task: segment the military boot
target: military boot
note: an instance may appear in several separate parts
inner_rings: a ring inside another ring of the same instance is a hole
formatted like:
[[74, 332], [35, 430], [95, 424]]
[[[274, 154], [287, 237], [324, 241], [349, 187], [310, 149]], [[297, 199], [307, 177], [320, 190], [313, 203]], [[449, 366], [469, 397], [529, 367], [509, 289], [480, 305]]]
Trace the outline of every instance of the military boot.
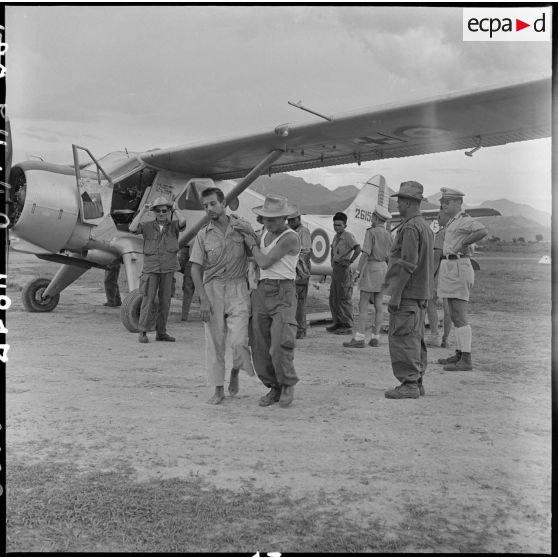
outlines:
[[389, 399], [401, 399], [410, 398], [415, 399], [419, 398], [420, 393], [419, 388], [416, 381], [414, 382], [407, 382], [400, 385], [391, 390], [385, 391], [385, 397]]
[[454, 355], [450, 357], [446, 358], [442, 358], [438, 359], [438, 364], [442, 364], [445, 365], [454, 363], [458, 362], [461, 358], [461, 356], [462, 352], [460, 350], [456, 350]]
[[472, 365], [471, 354], [470, 352], [462, 352], [460, 360], [456, 362], [450, 363], [444, 366], [443, 369], [447, 371], [469, 371], [473, 369]]

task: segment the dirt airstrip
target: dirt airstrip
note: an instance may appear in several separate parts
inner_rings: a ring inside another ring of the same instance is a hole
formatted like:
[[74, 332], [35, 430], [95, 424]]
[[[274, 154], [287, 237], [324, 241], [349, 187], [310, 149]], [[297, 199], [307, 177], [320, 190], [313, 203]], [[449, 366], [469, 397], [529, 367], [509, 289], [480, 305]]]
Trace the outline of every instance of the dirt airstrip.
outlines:
[[[380, 519], [388, 539], [401, 538], [398, 552], [550, 553], [551, 408], [550, 403], [550, 266], [541, 271], [534, 259], [520, 264], [536, 270], [530, 281], [517, 276], [518, 262], [484, 258], [477, 282], [502, 281], [503, 270], [510, 275], [502, 284], [509, 292], [484, 295], [489, 303], [471, 305], [474, 328], [474, 371], [466, 373], [445, 373], [440, 365], [430, 364], [425, 381], [426, 395], [418, 400], [396, 401], [384, 399], [384, 391], [394, 386], [385, 334], [379, 348], [345, 349], [340, 344], [348, 338], [327, 334], [322, 324], [309, 328], [308, 337], [297, 344], [295, 362], [300, 379], [291, 408], [261, 408], [256, 403], [265, 390], [258, 380], [242, 373], [240, 394], [215, 407], [205, 403], [211, 393], [205, 382], [203, 327], [194, 304], [191, 322], [180, 323], [180, 300], [174, 298], [168, 329], [177, 343], [152, 342], [143, 346], [121, 326], [118, 309], [104, 308], [103, 271], [92, 270], [62, 293], [58, 307], [51, 313], [25, 313], [18, 290], [30, 278], [57, 268], [34, 258], [12, 253], [9, 260], [8, 291], [13, 303], [7, 314], [9, 353], [6, 378], [8, 501], [10, 465], [69, 461], [82, 471], [109, 470], [121, 462], [133, 468], [138, 483], [146, 479], [201, 476], [212, 485], [240, 491], [248, 486], [288, 492], [297, 497], [323, 495], [332, 503], [331, 514], [358, 522]], [[405, 544], [405, 518], [411, 506], [430, 517], [433, 525], [443, 525], [445, 536], [418, 547]], [[311, 285], [310, 311], [326, 310], [329, 283]], [[30, 543], [11, 539], [8, 552], [32, 552]], [[429, 362], [449, 353], [446, 349], [429, 349]], [[501, 304], [502, 295], [510, 300], [509, 307]]]

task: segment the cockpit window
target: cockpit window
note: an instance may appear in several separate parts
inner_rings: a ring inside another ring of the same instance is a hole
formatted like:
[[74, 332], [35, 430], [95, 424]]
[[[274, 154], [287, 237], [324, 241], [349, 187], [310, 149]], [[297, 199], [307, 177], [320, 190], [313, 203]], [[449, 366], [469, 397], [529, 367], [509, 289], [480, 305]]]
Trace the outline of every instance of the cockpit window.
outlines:
[[184, 191], [178, 199], [176, 203], [178, 209], [185, 210], [203, 210], [201, 202], [201, 192], [207, 188], [216, 186], [213, 180], [200, 178], [201, 179], [193, 179], [189, 181]]
[[[98, 159], [98, 163], [112, 180], [116, 180], [121, 176], [125, 175], [142, 166], [143, 162], [137, 158], [138, 153], [121, 151], [114, 151]], [[91, 162], [83, 167], [84, 169], [94, 171], [96, 172], [96, 166], [94, 162]]]

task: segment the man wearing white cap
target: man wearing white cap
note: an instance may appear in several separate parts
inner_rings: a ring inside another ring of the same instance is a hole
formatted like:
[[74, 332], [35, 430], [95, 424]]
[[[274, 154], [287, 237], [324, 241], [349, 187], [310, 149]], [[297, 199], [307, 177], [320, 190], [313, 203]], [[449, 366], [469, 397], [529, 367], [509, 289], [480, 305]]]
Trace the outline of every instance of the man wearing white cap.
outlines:
[[[148, 343], [147, 331], [156, 295], [159, 301], [156, 323], [156, 340], [174, 342], [175, 338], [167, 334], [166, 327], [170, 306], [174, 274], [178, 269], [177, 253], [179, 249], [178, 240], [179, 231], [185, 230], [186, 220], [176, 212], [171, 212], [173, 203], [163, 196], [159, 196], [151, 205], [145, 205], [129, 225], [130, 232], [143, 235], [144, 240], [143, 251], [143, 266], [140, 287], [143, 296], [140, 311], [139, 324], [139, 343]], [[155, 220], [140, 223], [144, 213], [149, 210], [155, 213]]]
[[286, 407], [292, 403], [294, 395], [294, 385], [299, 381], [294, 366], [294, 353], [297, 324], [295, 316], [296, 308], [296, 294], [294, 281], [296, 276], [296, 267], [300, 251], [300, 242], [297, 233], [287, 226], [286, 218], [295, 212], [296, 208], [288, 204], [287, 198], [271, 194], [266, 196], [263, 205], [252, 208], [255, 214], [263, 218], [264, 231], [258, 243], [253, 235], [239, 229], [244, 236], [247, 247], [252, 250], [253, 256], [260, 269], [260, 274], [257, 288], [252, 295], [252, 353], [255, 368], [260, 380], [271, 390], [259, 400], [259, 406], [268, 406], [278, 402], [280, 406]]
[[458, 190], [447, 188], [441, 188], [442, 196], [440, 202], [440, 216], [448, 220], [444, 239], [443, 252], [439, 273], [438, 294], [439, 298], [447, 298], [452, 321], [454, 325], [457, 344], [455, 355], [445, 359], [439, 359], [438, 362], [445, 365], [443, 370], [454, 371], [465, 371], [472, 370], [471, 348], [472, 342], [472, 333], [470, 324], [468, 323], [467, 306], [474, 281], [474, 272], [470, 258], [472, 254], [472, 244], [479, 241], [487, 235], [487, 229], [483, 224], [470, 217], [462, 208], [464, 194]]
[[399, 386], [385, 392], [385, 397], [389, 399], [417, 398], [424, 394], [423, 379], [427, 363], [427, 351], [424, 339], [424, 323], [427, 301], [431, 297], [434, 261], [433, 246], [433, 233], [420, 212], [420, 204], [423, 199], [423, 186], [414, 180], [401, 183], [399, 192], [390, 197], [397, 197], [398, 209], [403, 219], [392, 248], [385, 280], [386, 289], [384, 293], [391, 296], [388, 306], [390, 316], [388, 340], [393, 373], [400, 382]]
[[372, 226], [366, 230], [363, 246], [356, 274], [359, 278], [360, 299], [359, 304], [359, 316], [357, 330], [352, 340], [342, 343], [344, 347], [365, 348], [364, 333], [365, 333], [369, 302], [373, 302], [375, 309], [375, 318], [373, 332], [369, 345], [376, 348], [379, 344], [379, 336], [383, 318], [383, 298], [382, 289], [387, 269], [387, 263], [391, 249], [392, 237], [386, 229], [386, 222], [391, 219], [391, 215], [384, 207], [376, 206], [372, 216]]

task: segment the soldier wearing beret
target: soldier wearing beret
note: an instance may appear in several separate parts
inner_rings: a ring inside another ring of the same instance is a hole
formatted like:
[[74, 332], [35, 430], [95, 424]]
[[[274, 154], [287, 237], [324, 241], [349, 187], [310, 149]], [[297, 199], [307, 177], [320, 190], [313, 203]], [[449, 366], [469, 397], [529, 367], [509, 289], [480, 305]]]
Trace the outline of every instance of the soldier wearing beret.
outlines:
[[465, 371], [472, 370], [471, 348], [472, 342], [472, 330], [468, 321], [467, 308], [471, 289], [474, 283], [474, 272], [470, 258], [472, 254], [472, 245], [487, 235], [487, 229], [483, 224], [470, 217], [462, 208], [464, 193], [458, 190], [447, 188], [441, 188], [442, 196], [440, 202], [440, 217], [447, 220], [443, 249], [443, 253], [439, 273], [438, 296], [442, 298], [447, 298], [452, 321], [454, 325], [457, 343], [457, 349], [454, 355], [444, 359], [439, 359], [439, 363], [444, 365], [444, 370], [453, 371]]
[[427, 301], [431, 297], [434, 261], [433, 246], [433, 233], [420, 212], [420, 204], [423, 199], [423, 186], [414, 180], [401, 183], [399, 192], [391, 196], [397, 198], [398, 209], [403, 219], [392, 248], [385, 280], [385, 294], [391, 296], [388, 306], [390, 316], [388, 341], [393, 373], [400, 382], [399, 386], [385, 392], [385, 397], [389, 399], [417, 398], [424, 393], [422, 380], [426, 369], [427, 353], [424, 337], [424, 323]]

